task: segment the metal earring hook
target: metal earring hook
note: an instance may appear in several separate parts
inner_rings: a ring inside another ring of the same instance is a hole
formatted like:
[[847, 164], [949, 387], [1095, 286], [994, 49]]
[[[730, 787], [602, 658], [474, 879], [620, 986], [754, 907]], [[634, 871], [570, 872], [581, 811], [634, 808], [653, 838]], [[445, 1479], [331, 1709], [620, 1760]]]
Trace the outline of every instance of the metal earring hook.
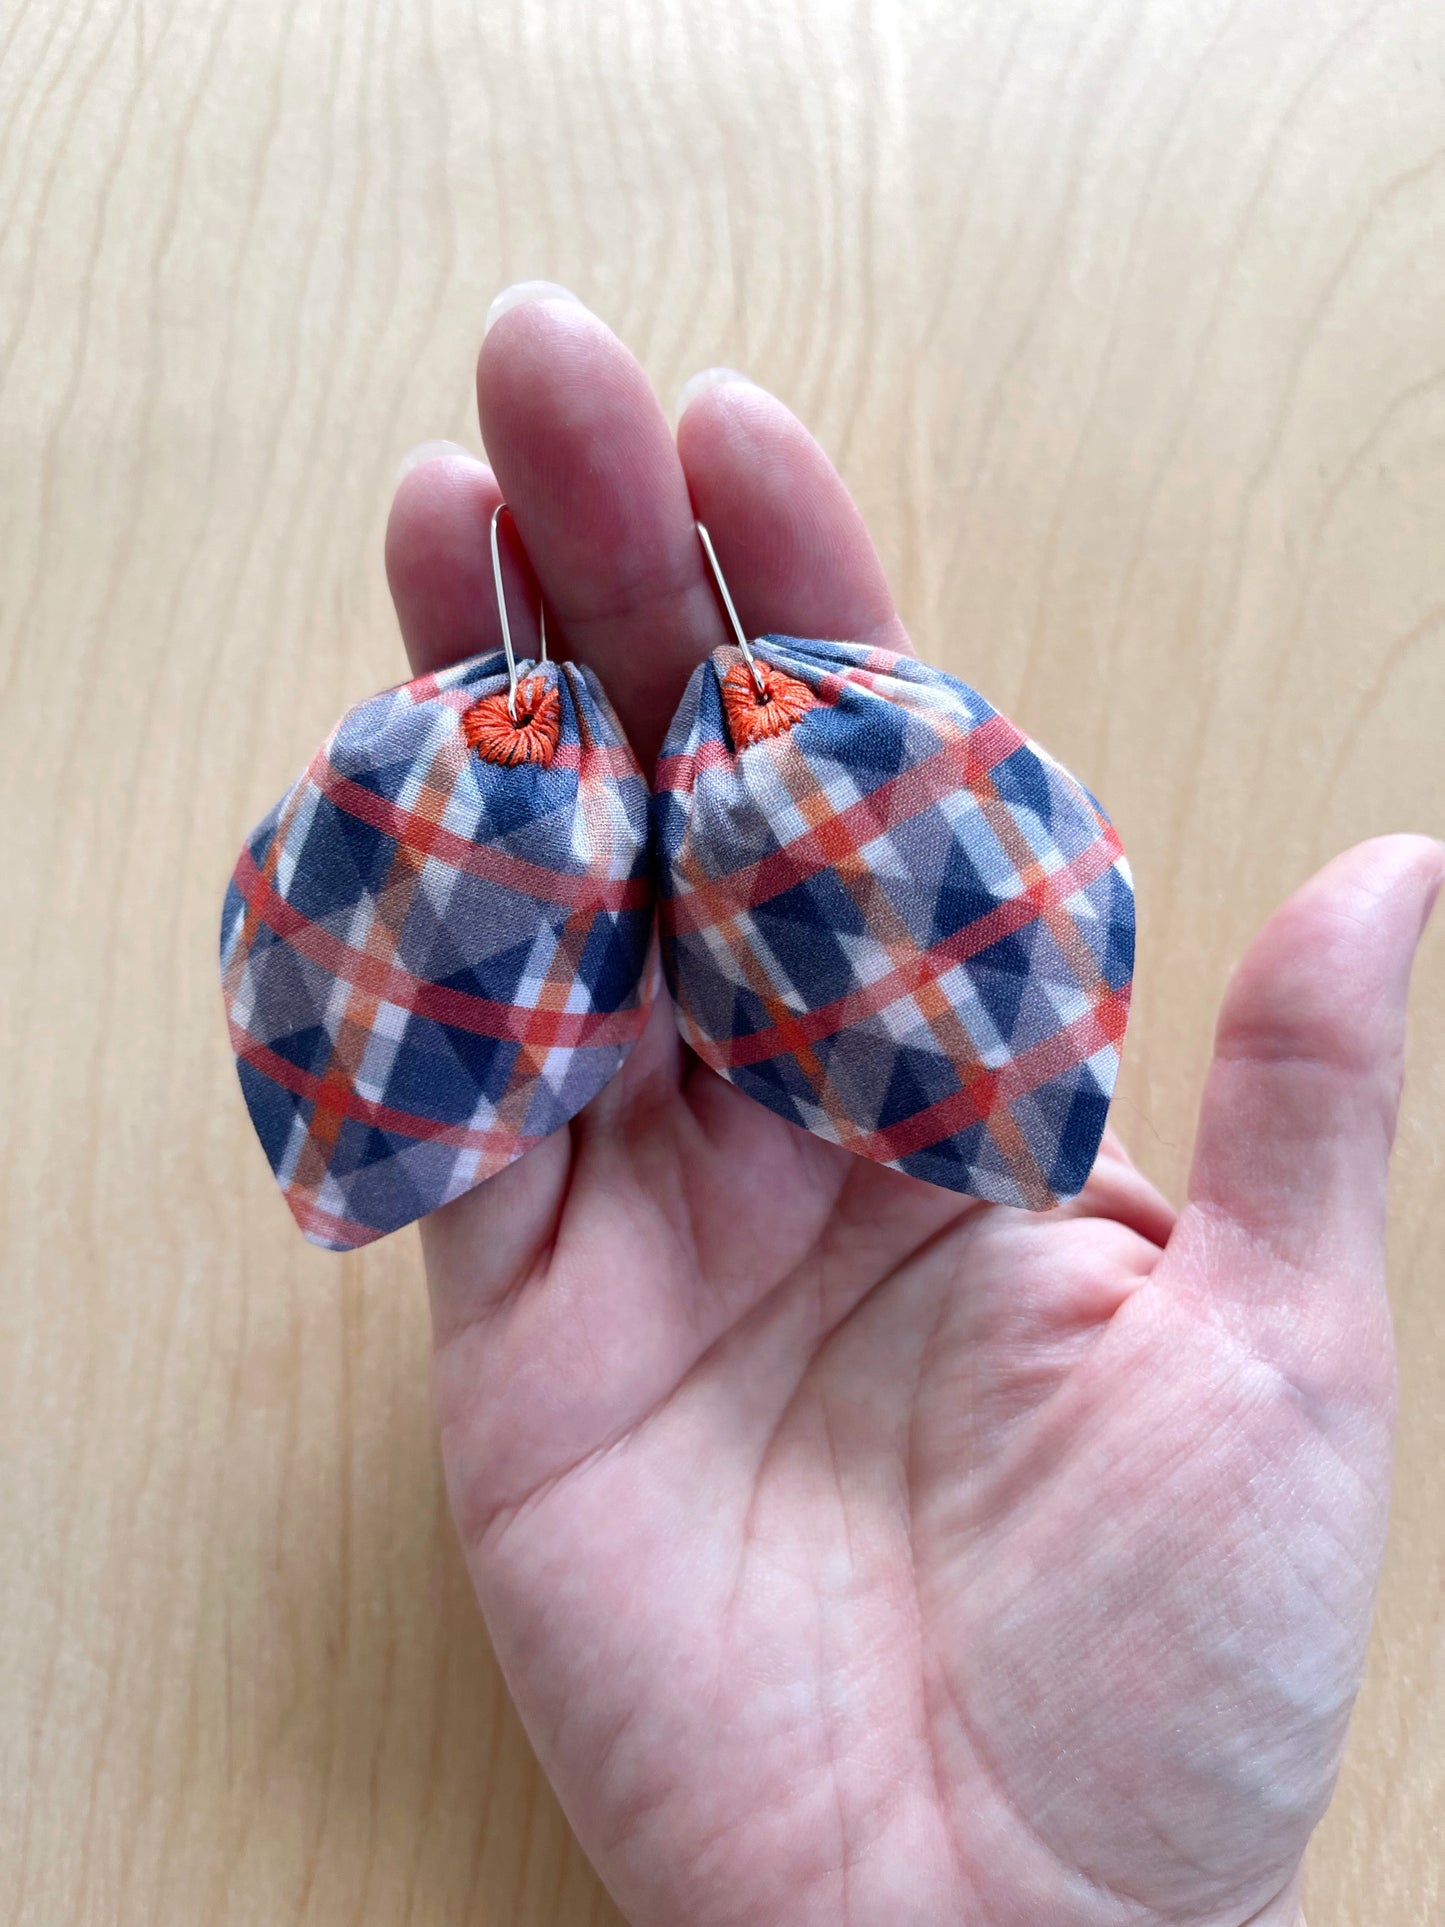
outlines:
[[695, 525], [710, 567], [714, 582], [734, 633], [735, 640], [749, 669], [760, 701], [768, 702], [769, 695], [739, 619], [707, 528], [697, 519]]
[[[490, 543], [498, 611], [509, 680], [508, 695], [508, 710], [513, 723], [517, 721], [516, 702], [518, 675], [508, 616], [502, 568], [499, 534], [499, 521], [504, 512], [510, 515], [511, 511], [505, 502], [499, 502], [493, 512], [490, 524]], [[539, 661], [544, 664], [548, 662], [545, 620], [545, 601], [539, 598]]]

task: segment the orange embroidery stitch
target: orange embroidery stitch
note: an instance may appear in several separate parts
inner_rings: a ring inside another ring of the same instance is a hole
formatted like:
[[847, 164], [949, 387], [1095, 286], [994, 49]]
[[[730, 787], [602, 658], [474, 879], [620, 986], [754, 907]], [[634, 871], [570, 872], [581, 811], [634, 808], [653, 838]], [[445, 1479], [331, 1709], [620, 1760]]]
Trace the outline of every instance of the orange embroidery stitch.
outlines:
[[463, 733], [468, 744], [485, 760], [513, 767], [527, 761], [549, 768], [558, 743], [560, 728], [560, 701], [558, 691], [539, 676], [520, 682], [516, 692], [516, 719], [511, 715], [506, 691], [477, 700], [462, 716]]
[[725, 673], [721, 685], [729, 729], [735, 746], [739, 751], [765, 738], [780, 734], [793, 726], [817, 701], [810, 688], [758, 659], [757, 667], [764, 693], [761, 697], [749, 666], [741, 660]]

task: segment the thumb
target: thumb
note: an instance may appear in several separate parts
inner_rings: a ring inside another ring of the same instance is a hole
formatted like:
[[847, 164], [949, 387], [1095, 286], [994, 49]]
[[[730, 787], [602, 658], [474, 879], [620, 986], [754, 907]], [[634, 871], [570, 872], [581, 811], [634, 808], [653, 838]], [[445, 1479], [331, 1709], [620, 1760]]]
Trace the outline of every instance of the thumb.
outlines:
[[1361, 844], [1330, 862], [1288, 900], [1254, 940], [1228, 986], [1218, 1022], [1215, 1055], [1204, 1093], [1187, 1207], [1171, 1240], [1170, 1257], [1211, 1294], [1248, 1302], [1257, 1319], [1271, 1307], [1311, 1350], [1335, 1334], [1384, 1329], [1383, 1240], [1388, 1164], [1402, 1082], [1407, 988], [1414, 952], [1445, 873], [1445, 846], [1422, 836], [1389, 836]]

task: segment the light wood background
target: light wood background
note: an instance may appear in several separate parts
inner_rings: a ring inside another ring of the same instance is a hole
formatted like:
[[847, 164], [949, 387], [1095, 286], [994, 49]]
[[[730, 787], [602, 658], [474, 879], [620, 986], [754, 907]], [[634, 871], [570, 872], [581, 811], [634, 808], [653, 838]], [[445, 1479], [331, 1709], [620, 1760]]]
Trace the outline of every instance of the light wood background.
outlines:
[[[450, 1537], [429, 1418], [424, 1303], [414, 1234], [338, 1262], [297, 1239], [251, 1139], [226, 1051], [213, 962], [220, 891], [238, 841], [346, 704], [401, 675], [379, 552], [396, 460], [425, 436], [474, 441], [471, 368], [489, 296], [508, 279], [539, 274], [571, 284], [633, 343], [667, 398], [694, 367], [725, 360], [775, 388], [819, 430], [867, 508], [922, 652], [978, 683], [1106, 796], [1139, 872], [1144, 951], [1119, 1119], [1150, 1171], [1178, 1189], [1220, 984], [1251, 928], [1313, 864], [1368, 832], [1445, 826], [1445, 6], [1336, 0], [726, 0], [8, 0], [0, 14], [0, 655], [3, 659], [3, 1294], [0, 1298], [0, 1916], [37, 1927], [615, 1922], [533, 1764], [494, 1667]], [[1421, 956], [1391, 1252], [1405, 1386], [1396, 1521], [1373, 1658], [1342, 1787], [1312, 1856], [1311, 1927], [1413, 1927], [1442, 1917], [1445, 1804], [1445, 940]]]

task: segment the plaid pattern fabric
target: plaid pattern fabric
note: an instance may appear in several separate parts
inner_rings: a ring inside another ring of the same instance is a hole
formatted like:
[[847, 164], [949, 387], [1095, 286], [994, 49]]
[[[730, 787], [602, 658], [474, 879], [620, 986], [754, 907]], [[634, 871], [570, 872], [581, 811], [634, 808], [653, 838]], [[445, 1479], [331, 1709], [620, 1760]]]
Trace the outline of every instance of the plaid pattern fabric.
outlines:
[[309, 1240], [336, 1250], [353, 1248], [417, 1219], [487, 1178], [572, 1118], [613, 1076], [645, 1023], [644, 977], [652, 922], [645, 780], [594, 677], [571, 663], [525, 666], [560, 696], [558, 743], [549, 765], [485, 761], [467, 745], [462, 717], [478, 700], [508, 687], [500, 651], [398, 687], [350, 710], [284, 800], [259, 825], [242, 853], [224, 903], [221, 948], [223, 988], [241, 1083], [253, 1122], [288, 1203]]
[[1096, 1156], [1115, 1079], [1130, 995], [1134, 934], [1133, 887], [1117, 837], [1095, 802], [1065, 770], [965, 685], [910, 658], [849, 644], [767, 636], [752, 646], [759, 660], [807, 687], [815, 702], [791, 726], [735, 751], [723, 681], [742, 656], [723, 648], [695, 672], [663, 749], [654, 802], [663, 962], [685, 1040], [713, 1069], [780, 1116], [846, 1148], [955, 1191], [1038, 1210], [1079, 1191]]

